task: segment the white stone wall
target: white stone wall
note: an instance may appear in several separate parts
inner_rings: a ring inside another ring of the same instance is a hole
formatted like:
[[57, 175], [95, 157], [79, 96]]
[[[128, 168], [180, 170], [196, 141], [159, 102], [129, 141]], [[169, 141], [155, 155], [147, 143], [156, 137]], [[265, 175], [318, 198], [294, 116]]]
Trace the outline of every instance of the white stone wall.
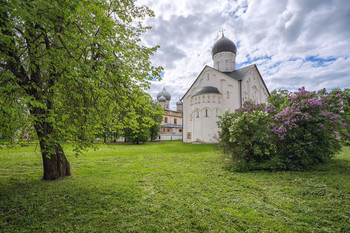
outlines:
[[[223, 114], [226, 111], [231, 112], [240, 107], [240, 82], [209, 67], [206, 67], [205, 69], [193, 85], [191, 89], [185, 96], [183, 100], [183, 112], [184, 116], [183, 133], [183, 142], [193, 142], [198, 141], [210, 143], [218, 142], [218, 125], [217, 127], [218, 116]], [[206, 86], [212, 86], [217, 88], [221, 94], [205, 94], [193, 96], [200, 88]]]
[[244, 79], [243, 81], [242, 79], [242, 96], [243, 102], [247, 100], [253, 100], [257, 103], [266, 103], [267, 101], [268, 95], [269, 97], [268, 91], [265, 87], [265, 86], [256, 68], [252, 68], [246, 75]]
[[213, 64], [214, 68], [222, 72], [231, 72], [235, 70], [235, 59], [236, 55], [232, 52], [220, 52], [216, 54], [215, 54], [213, 58]]
[[165, 135], [163, 134], [162, 136], [161, 134], [159, 138], [158, 136], [158, 140], [180, 140], [182, 139], [182, 135], [169, 135], [171, 134]]

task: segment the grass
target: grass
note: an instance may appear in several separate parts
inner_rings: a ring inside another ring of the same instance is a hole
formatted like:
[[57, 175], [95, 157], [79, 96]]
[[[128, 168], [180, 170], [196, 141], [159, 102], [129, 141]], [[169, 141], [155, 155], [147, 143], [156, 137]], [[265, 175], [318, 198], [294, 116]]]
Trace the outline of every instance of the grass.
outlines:
[[331, 163], [320, 166], [311, 171], [303, 172], [268, 172], [262, 171], [243, 173], [234, 173], [225, 169], [215, 145], [201, 145], [183, 144], [178, 142], [152, 143], [142, 145], [100, 145], [96, 151], [92, 150], [78, 157], [74, 156], [70, 146], [66, 146], [65, 150], [72, 167], [72, 177], [56, 181], [41, 181], [42, 167], [39, 147], [34, 145], [0, 150], [0, 232], [183, 232], [350, 232], [350, 147], [344, 147], [343, 152], [335, 157]]

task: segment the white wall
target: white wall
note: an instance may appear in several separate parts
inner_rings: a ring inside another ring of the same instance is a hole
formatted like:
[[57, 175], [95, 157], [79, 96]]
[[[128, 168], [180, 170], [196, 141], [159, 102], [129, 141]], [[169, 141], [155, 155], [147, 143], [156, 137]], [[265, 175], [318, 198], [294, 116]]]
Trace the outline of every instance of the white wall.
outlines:
[[[217, 123], [218, 119], [216, 111], [220, 116], [227, 110], [231, 112], [240, 107], [240, 82], [209, 67], [206, 67], [193, 85], [191, 89], [185, 96], [183, 102], [184, 109], [183, 140], [185, 142], [194, 142], [197, 140], [209, 143], [218, 142], [218, 128]], [[206, 86], [217, 87], [221, 94], [205, 94], [193, 96], [200, 88]], [[191, 139], [187, 137], [188, 133], [191, 133]], [[208, 113], [208, 117], [205, 116], [206, 109]], [[197, 112], [199, 116], [197, 117]]]
[[265, 87], [265, 86], [256, 68], [252, 68], [246, 75], [246, 76], [242, 82], [242, 93], [243, 101], [249, 100], [251, 99], [255, 101], [257, 103], [266, 103], [267, 101], [268, 95], [269, 97], [268, 91]]
[[160, 135], [160, 139], [158, 140], [182, 140], [182, 135]]
[[235, 70], [235, 59], [236, 55], [232, 52], [220, 52], [216, 54], [215, 54], [213, 58], [213, 67], [218, 70], [222, 72], [231, 72]]

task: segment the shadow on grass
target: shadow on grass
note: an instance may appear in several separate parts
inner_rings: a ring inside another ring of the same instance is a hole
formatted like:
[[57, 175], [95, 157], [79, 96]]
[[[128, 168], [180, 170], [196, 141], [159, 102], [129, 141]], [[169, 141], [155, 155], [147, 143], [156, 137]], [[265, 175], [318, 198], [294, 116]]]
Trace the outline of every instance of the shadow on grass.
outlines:
[[331, 173], [335, 175], [349, 175], [350, 177], [350, 160], [348, 159], [332, 158], [329, 162], [315, 165], [303, 170], [298, 171], [292, 170], [272, 170], [264, 169], [248, 170], [244, 171], [235, 169], [232, 162], [226, 162], [226, 163], [223, 167], [223, 169], [229, 172], [247, 173], [268, 172], [272, 173], [276, 172], [297, 173], [312, 173], [323, 172], [327, 172]]
[[[20, 230], [43, 230], [42, 227], [45, 226], [45, 231], [50, 231], [57, 226], [57, 229], [74, 230], [74, 226], [78, 224], [100, 224], [108, 215], [121, 216], [125, 211], [123, 206], [138, 203], [140, 198], [140, 191], [137, 187], [129, 186], [114, 186], [103, 184], [94, 183], [90, 181], [77, 181], [72, 177], [57, 181], [44, 181], [31, 178], [12, 177], [8, 179], [0, 181], [0, 229], [4, 229], [8, 232]], [[116, 218], [117, 223], [119, 218]]]

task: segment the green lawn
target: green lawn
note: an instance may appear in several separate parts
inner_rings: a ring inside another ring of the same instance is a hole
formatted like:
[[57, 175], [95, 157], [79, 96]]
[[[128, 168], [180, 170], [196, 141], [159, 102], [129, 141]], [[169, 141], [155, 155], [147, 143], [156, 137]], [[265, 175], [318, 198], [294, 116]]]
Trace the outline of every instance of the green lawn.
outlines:
[[194, 145], [177, 142], [153, 143], [142, 145], [101, 145], [97, 151], [91, 150], [77, 157], [73, 155], [72, 148], [64, 148], [71, 164], [73, 176], [59, 181], [41, 181], [42, 167], [39, 147], [34, 145], [0, 150], [0, 232], [6, 232], [69, 232], [73, 231], [82, 232], [350, 232], [350, 147], [344, 147], [343, 152], [335, 157], [330, 164], [320, 166], [312, 171], [302, 172], [267, 172], [263, 171], [243, 173], [231, 172], [225, 169], [215, 145]]

